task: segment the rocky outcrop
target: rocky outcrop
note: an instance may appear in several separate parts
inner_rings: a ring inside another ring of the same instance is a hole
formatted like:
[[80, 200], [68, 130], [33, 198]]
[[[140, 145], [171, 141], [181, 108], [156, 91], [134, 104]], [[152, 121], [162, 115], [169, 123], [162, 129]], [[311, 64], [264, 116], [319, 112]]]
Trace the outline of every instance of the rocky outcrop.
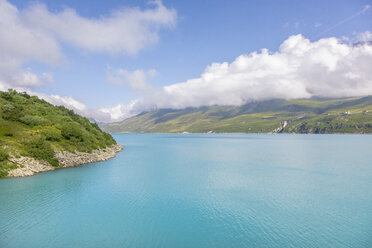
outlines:
[[33, 158], [29, 157], [21, 157], [19, 158], [9, 158], [9, 162], [10, 161], [18, 165], [18, 168], [9, 171], [8, 174], [9, 177], [22, 177], [34, 175], [36, 173], [53, 170], [56, 168], [52, 166], [47, 162], [42, 160], [37, 160]]
[[281, 133], [285, 130], [284, 129], [288, 124], [289, 123], [285, 120], [281, 122], [279, 127], [273, 130], [272, 133]]
[[48, 162], [41, 160], [37, 160], [31, 157], [9, 158], [10, 161], [18, 165], [18, 168], [9, 171], [8, 174], [9, 177], [22, 177], [34, 175], [36, 173], [54, 170], [56, 169], [70, 167], [75, 167], [83, 164], [102, 161], [115, 157], [116, 153], [122, 150], [123, 148], [121, 145], [117, 144], [103, 149], [93, 150], [92, 153], [77, 152], [73, 153], [66, 151], [55, 151], [55, 158], [59, 159], [60, 166], [56, 167], [51, 166]]

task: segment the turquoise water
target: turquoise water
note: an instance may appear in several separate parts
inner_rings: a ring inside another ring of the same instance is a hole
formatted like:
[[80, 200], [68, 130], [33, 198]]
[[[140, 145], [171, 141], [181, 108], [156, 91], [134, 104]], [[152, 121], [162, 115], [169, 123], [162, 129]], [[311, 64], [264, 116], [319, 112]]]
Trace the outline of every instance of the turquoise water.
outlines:
[[113, 137], [127, 148], [111, 160], [79, 167], [38, 174], [32, 177], [0, 180], [0, 248], [88, 247], [298, 247], [372, 247], [372, 135], [323, 135], [193, 134], [120, 134]]

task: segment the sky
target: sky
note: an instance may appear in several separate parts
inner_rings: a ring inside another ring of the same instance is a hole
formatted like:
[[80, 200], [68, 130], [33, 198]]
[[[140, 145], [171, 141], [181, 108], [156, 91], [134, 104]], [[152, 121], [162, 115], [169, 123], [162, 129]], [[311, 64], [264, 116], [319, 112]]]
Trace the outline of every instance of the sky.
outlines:
[[0, 0], [0, 90], [12, 88], [38, 96], [54, 104], [72, 108], [78, 113], [101, 122], [119, 121], [139, 113], [156, 108], [178, 108], [220, 105], [240, 105], [253, 100], [257, 101], [275, 98], [290, 99], [316, 97], [340, 97], [372, 95], [372, 44], [372, 0], [302, 1], [224, 1], [220, 0], [192, 1], [152, 1], [128, 0], [86, 1], [58, 0], [48, 1]]

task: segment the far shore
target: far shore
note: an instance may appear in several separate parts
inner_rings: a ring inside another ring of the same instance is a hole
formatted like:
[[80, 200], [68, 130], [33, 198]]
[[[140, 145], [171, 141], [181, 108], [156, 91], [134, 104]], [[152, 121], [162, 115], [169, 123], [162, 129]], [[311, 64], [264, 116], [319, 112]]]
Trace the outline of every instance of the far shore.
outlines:
[[372, 135], [372, 133], [285, 133], [287, 132], [279, 133], [263, 133], [265, 132], [259, 133], [254, 133], [234, 132], [211, 132], [213, 133], [205, 132], [186, 132], [188, 133], [182, 132], [145, 132], [141, 133], [129, 132], [120, 132], [118, 133], [109, 133], [112, 134], [186, 134], [184, 135], [191, 134], [263, 134], [282, 135]]

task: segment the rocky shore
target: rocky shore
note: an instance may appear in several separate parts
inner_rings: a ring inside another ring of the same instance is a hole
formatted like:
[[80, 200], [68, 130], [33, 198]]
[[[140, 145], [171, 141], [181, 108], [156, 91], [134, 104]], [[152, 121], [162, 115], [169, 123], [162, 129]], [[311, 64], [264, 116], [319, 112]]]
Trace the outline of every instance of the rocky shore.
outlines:
[[109, 159], [115, 157], [117, 152], [123, 150], [122, 146], [118, 144], [101, 149], [95, 150], [91, 153], [77, 152], [73, 153], [66, 151], [55, 151], [54, 157], [59, 160], [60, 166], [56, 167], [51, 166], [48, 162], [28, 157], [12, 158], [9, 159], [11, 162], [16, 163], [19, 167], [8, 172], [8, 177], [22, 177], [34, 175], [36, 173], [54, 170], [60, 168], [75, 167], [83, 164], [95, 162], [104, 161]]

